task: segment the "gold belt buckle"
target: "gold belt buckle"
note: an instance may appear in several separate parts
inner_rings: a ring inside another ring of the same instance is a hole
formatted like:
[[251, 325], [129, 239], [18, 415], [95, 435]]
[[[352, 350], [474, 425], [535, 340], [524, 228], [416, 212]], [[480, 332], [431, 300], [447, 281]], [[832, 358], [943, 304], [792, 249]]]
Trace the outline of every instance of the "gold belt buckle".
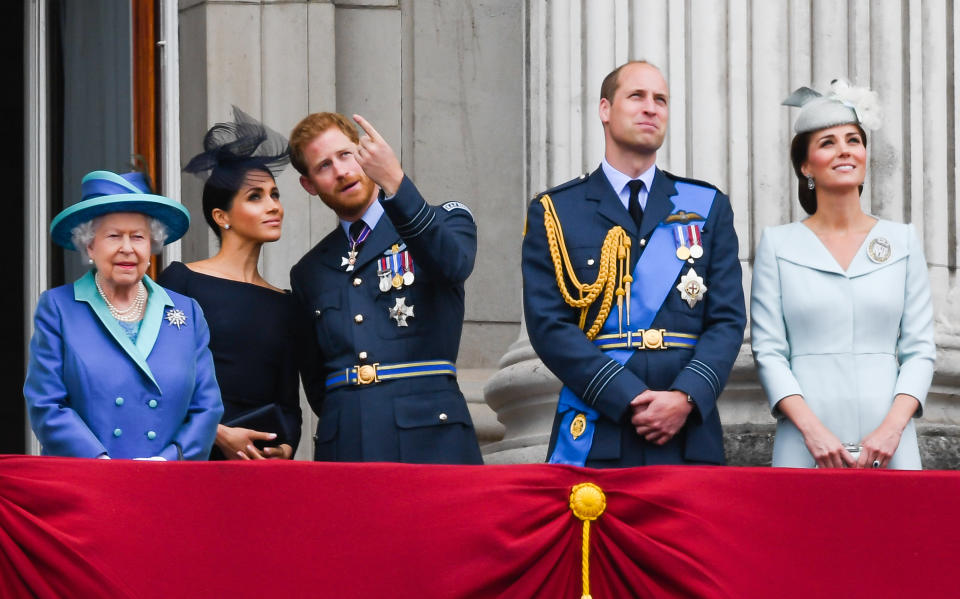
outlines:
[[642, 332], [643, 348], [650, 350], [659, 349], [664, 349], [663, 340], [666, 332], [665, 329], [647, 329]]
[[377, 368], [380, 363], [373, 363], [375, 364], [360, 365], [353, 367], [354, 372], [356, 375], [358, 385], [365, 385], [379, 382]]

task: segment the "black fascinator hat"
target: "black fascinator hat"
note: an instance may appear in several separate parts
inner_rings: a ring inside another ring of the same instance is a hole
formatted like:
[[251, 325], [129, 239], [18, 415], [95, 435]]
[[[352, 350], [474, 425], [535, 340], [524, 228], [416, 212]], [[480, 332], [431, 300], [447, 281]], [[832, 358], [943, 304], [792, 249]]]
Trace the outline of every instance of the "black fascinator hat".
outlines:
[[252, 170], [268, 171], [275, 179], [289, 162], [289, 146], [286, 138], [258, 121], [233, 105], [234, 122], [216, 123], [205, 134], [203, 143], [204, 151], [192, 158], [182, 171], [194, 174], [205, 181], [203, 193], [203, 209], [205, 220], [219, 238], [222, 233], [211, 215], [214, 209], [229, 210], [234, 195], [240, 188], [248, 172]]
[[280, 134], [264, 125], [233, 105], [234, 122], [216, 123], [205, 135], [203, 145], [205, 151], [192, 158], [183, 170], [195, 174], [211, 184], [229, 189], [236, 187], [233, 176], [237, 172], [243, 173], [254, 168], [266, 170], [276, 177], [289, 162], [289, 150], [287, 140]]

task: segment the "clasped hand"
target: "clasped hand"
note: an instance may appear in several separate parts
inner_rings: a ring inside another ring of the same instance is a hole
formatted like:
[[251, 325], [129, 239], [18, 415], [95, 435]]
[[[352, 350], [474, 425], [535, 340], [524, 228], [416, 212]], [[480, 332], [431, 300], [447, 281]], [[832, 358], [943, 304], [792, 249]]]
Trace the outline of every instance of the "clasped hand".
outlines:
[[639, 435], [649, 442], [659, 445], [663, 445], [676, 435], [685, 423], [693, 407], [688, 401], [685, 393], [678, 391], [656, 391], [648, 389], [633, 399], [629, 404], [632, 410], [631, 423]]
[[271, 441], [276, 439], [276, 434], [239, 427], [230, 427], [219, 424], [215, 442], [227, 459], [236, 460], [281, 459], [290, 459], [292, 455], [292, 447], [288, 444], [281, 444], [275, 447], [266, 447], [261, 451], [255, 446], [254, 441]]

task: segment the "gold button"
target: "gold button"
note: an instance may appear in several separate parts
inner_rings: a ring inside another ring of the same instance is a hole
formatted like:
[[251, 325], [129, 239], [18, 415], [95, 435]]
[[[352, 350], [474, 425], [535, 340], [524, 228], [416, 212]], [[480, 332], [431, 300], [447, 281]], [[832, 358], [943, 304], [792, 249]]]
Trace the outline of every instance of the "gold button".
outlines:
[[354, 278], [352, 284], [356, 287], [361, 285], [362, 281], [359, 277], [355, 278]]
[[438, 418], [441, 422], [445, 422], [448, 418], [448, 417], [446, 413], [441, 413]]
[[354, 319], [357, 324], [358, 322], [358, 324], [363, 322], [363, 318], [364, 319], [362, 314], [358, 314], [354, 316]]
[[368, 356], [367, 352], [363, 351], [359, 352], [358, 356], [360, 360], [366, 360]]

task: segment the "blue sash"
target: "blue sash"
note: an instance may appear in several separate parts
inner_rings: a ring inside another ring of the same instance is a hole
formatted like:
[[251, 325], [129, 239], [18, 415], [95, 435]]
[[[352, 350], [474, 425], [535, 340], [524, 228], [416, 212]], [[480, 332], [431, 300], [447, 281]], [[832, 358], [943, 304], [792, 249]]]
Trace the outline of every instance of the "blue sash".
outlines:
[[[630, 298], [630, 330], [646, 329], [651, 325], [673, 286], [684, 264], [675, 254], [676, 248], [672, 225], [661, 222], [653, 232], [633, 271], [633, 281], [639, 285], [631, 285]], [[563, 386], [559, 395], [557, 411], [561, 418], [554, 448], [548, 462], [580, 466], [584, 466], [592, 445], [599, 413], [580, 399], [567, 386]], [[676, 182], [677, 195], [672, 198], [676, 209], [708, 215], [717, 191], [712, 189], [682, 182]], [[619, 333], [620, 315], [613, 308], [598, 335]], [[604, 351], [612, 360], [625, 365], [636, 349], [616, 349]], [[576, 439], [571, 432], [571, 425], [578, 414], [584, 414], [586, 425], [582, 433]]]

